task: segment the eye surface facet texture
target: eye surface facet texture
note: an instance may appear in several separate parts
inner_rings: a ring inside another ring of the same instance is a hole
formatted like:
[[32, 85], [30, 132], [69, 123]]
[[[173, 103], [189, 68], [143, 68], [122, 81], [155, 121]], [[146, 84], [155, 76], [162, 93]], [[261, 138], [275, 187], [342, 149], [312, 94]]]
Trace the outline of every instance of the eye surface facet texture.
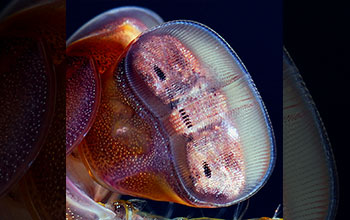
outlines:
[[250, 194], [263, 182], [270, 171], [273, 164], [274, 157], [273, 134], [263, 104], [249, 75], [240, 61], [230, 47], [217, 34], [201, 24], [183, 21], [167, 23], [144, 34], [131, 46], [126, 57], [126, 74], [132, 89], [141, 103], [145, 105], [161, 123], [167, 135], [167, 140], [174, 158], [173, 163], [180, 182], [190, 199], [204, 205], [221, 205], [236, 202]]

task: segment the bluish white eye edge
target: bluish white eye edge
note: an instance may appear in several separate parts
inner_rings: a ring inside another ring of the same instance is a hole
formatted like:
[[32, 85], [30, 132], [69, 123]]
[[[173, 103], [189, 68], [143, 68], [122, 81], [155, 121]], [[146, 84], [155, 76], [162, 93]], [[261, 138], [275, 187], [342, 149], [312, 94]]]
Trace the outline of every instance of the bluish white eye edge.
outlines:
[[337, 173], [333, 154], [328, 136], [325, 127], [318, 111], [310, 93], [305, 84], [299, 70], [292, 59], [285, 47], [283, 47], [283, 60], [285, 60], [289, 66], [290, 71], [289, 75], [292, 77], [296, 84], [297, 88], [302, 95], [302, 97], [307, 105], [308, 110], [310, 111], [313, 119], [316, 123], [317, 129], [321, 137], [320, 137], [323, 141], [322, 147], [325, 154], [326, 159], [329, 170], [330, 180], [330, 193], [334, 196], [330, 201], [328, 210], [330, 210], [328, 213], [327, 219], [334, 219], [336, 214], [336, 209], [338, 202], [338, 195], [339, 197], [338, 188], [338, 184]]

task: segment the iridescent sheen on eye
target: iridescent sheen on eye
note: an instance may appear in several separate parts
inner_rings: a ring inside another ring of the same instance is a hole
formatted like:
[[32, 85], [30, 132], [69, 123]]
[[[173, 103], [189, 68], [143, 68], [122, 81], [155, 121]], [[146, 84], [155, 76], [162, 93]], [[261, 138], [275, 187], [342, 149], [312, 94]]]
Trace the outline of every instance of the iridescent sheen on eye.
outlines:
[[124, 194], [164, 201], [171, 201], [191, 206], [202, 207], [214, 207], [227, 206], [238, 202], [252, 195], [264, 184], [272, 169], [275, 157], [274, 144], [272, 129], [262, 101], [247, 71], [237, 56], [225, 41], [213, 31], [204, 25], [188, 21], [174, 21], [158, 26], [140, 35], [128, 48], [126, 55], [118, 60], [118, 64], [113, 72], [102, 75], [102, 102], [95, 122], [86, 138], [86, 142], [80, 149], [85, 158], [85, 162], [94, 178], [103, 185]]

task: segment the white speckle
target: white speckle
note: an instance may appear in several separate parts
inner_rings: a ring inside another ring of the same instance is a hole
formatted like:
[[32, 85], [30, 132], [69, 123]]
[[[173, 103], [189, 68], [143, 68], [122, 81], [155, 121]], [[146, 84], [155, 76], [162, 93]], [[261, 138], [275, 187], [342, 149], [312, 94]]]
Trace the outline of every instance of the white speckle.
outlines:
[[228, 126], [228, 134], [234, 139], [238, 139], [239, 135], [238, 134], [237, 129], [232, 126]]

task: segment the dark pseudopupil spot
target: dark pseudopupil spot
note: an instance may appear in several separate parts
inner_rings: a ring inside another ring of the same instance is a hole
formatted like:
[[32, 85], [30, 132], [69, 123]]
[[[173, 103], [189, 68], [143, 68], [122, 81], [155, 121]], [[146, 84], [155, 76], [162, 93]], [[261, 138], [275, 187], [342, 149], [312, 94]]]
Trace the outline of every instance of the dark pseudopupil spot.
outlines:
[[208, 164], [205, 162], [203, 162], [203, 167], [205, 176], [208, 178], [212, 177], [211, 176], [211, 171]]
[[185, 125], [189, 128], [193, 127], [192, 126], [192, 124], [189, 118], [189, 115], [185, 113], [187, 112], [184, 111], [184, 109], [180, 109], [179, 111], [182, 117], [183, 123], [185, 123]]
[[164, 81], [166, 78], [165, 74], [163, 72], [158, 66], [154, 65], [154, 70], [159, 78], [160, 78], [161, 81]]

